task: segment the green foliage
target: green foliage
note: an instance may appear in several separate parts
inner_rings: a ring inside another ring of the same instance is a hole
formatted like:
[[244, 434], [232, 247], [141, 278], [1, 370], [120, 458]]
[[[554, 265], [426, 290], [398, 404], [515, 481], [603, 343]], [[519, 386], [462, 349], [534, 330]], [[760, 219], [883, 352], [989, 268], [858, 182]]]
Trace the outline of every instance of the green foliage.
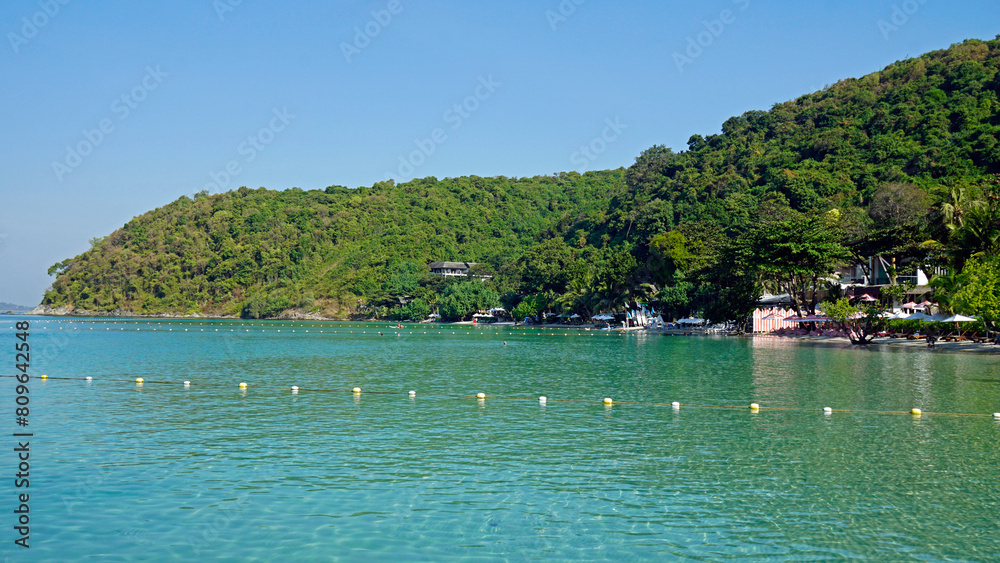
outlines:
[[864, 306], [852, 305], [848, 298], [841, 298], [836, 300], [827, 302], [824, 306], [824, 314], [838, 324], [847, 334], [853, 344], [864, 345], [869, 344], [877, 333], [880, 323], [880, 309]]
[[519, 322], [523, 322], [526, 317], [535, 317], [539, 312], [535, 304], [535, 300], [532, 296], [528, 296], [521, 301], [511, 312], [513, 318]]
[[504, 292], [522, 285], [517, 270], [520, 255], [539, 241], [580, 231], [580, 226], [599, 216], [623, 184], [623, 170], [516, 179], [468, 177], [445, 179], [425, 178], [398, 185], [387, 181], [370, 188], [347, 189], [336, 185], [322, 191], [241, 189], [220, 194], [184, 198], [135, 218], [104, 239], [93, 240], [93, 249], [49, 269], [57, 277], [42, 303], [53, 306], [67, 305], [90, 311], [126, 310], [138, 313], [275, 314], [273, 306], [246, 302], [251, 294], [286, 299], [296, 306], [307, 291], [313, 294], [314, 306], [344, 317], [362, 302], [370, 313], [396, 304], [395, 297], [411, 295], [433, 305], [449, 282], [443, 278], [429, 279], [425, 266], [435, 260], [481, 261], [483, 271], [496, 271], [510, 286]]
[[675, 319], [690, 316], [692, 312], [691, 307], [695, 297], [695, 292], [696, 288], [694, 284], [688, 281], [678, 281], [677, 283], [662, 288], [657, 296], [660, 303], [661, 312], [665, 318], [671, 318]]
[[570, 246], [561, 238], [552, 238], [529, 247], [521, 258], [521, 289], [525, 294], [530, 293], [551, 291], [557, 293], [563, 293], [572, 278], [582, 275], [586, 271], [587, 267], [583, 261], [577, 258], [577, 250]]
[[271, 296], [260, 293], [255, 293], [246, 300], [241, 311], [241, 317], [251, 319], [260, 319], [275, 316], [285, 309], [292, 307], [292, 302], [283, 296]]
[[270, 317], [298, 304], [338, 314], [397, 314], [398, 298], [410, 296], [461, 319], [480, 306], [458, 282], [426, 274], [427, 263], [442, 260], [478, 262], [490, 281], [476, 287], [504, 296], [504, 304], [529, 303], [536, 313], [554, 308], [582, 313], [609, 310], [657, 294], [674, 313], [701, 311], [710, 320], [742, 319], [753, 307], [764, 283], [792, 292], [799, 310], [814, 311], [816, 292], [836, 264], [881, 256], [897, 275], [926, 262], [960, 272], [968, 261], [1000, 253], [1000, 184], [991, 175], [1000, 173], [1000, 39], [967, 42], [895, 64], [862, 78], [844, 80], [824, 90], [725, 120], [720, 135], [692, 135], [682, 153], [659, 145], [645, 150], [627, 170], [559, 174], [529, 178], [423, 178], [400, 184], [390, 181], [355, 189], [334, 185], [320, 191], [241, 189], [219, 195], [195, 194], [135, 218], [79, 256], [50, 267], [56, 278], [42, 303], [94, 311], [191, 312]]
[[966, 264], [962, 272], [965, 283], [955, 292], [953, 297], [956, 311], [966, 315], [972, 315], [980, 317], [990, 325], [995, 327], [1000, 319], [1000, 256], [994, 254], [981, 256], [970, 259]]
[[388, 269], [388, 274], [385, 287], [385, 291], [392, 296], [405, 296], [411, 294], [417, 289], [422, 278], [427, 271], [426, 265], [422, 265], [408, 260], [391, 260]]
[[444, 321], [454, 321], [467, 320], [475, 313], [499, 306], [499, 295], [493, 289], [478, 281], [470, 281], [451, 285], [447, 288], [439, 302], [439, 313]]
[[755, 265], [761, 277], [776, 283], [779, 289], [791, 296], [793, 309], [800, 314], [816, 314], [817, 292], [823, 282], [833, 274], [835, 268], [849, 258], [847, 250], [837, 241], [838, 235], [826, 217], [803, 217], [795, 219], [763, 223], [754, 227], [740, 242], [745, 263]]
[[418, 322], [428, 318], [432, 311], [430, 305], [421, 299], [415, 299], [407, 304], [396, 308], [391, 311], [389, 315], [389, 319], [400, 321], [411, 321]]

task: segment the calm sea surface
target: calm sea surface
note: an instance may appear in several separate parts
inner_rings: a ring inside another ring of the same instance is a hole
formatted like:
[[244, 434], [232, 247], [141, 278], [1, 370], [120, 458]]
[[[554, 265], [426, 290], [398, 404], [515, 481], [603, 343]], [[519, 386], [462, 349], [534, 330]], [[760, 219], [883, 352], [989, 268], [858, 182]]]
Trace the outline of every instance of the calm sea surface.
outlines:
[[[0, 555], [15, 560], [338, 560], [351, 561], [448, 560], [711, 560], [749, 558], [814, 561], [835, 559], [1000, 561], [1000, 422], [989, 416], [1000, 409], [1000, 357], [924, 350], [861, 350], [771, 338], [691, 337], [488, 327], [289, 322], [173, 321], [0, 317], [0, 374], [15, 374], [15, 321], [31, 320], [30, 454], [30, 550], [15, 546], [16, 470], [15, 379], [0, 377], [0, 413], [7, 417], [1, 456]], [[925, 415], [898, 414], [916, 407]]]

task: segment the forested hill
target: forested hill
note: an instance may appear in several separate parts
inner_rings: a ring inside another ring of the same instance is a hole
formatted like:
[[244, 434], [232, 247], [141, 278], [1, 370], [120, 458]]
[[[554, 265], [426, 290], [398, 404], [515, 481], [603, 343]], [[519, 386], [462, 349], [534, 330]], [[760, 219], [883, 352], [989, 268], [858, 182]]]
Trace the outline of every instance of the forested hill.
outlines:
[[1000, 73], [1000, 39], [989, 41], [970, 40], [947, 49], [902, 61], [858, 79], [846, 79], [813, 94], [775, 105], [770, 111], [750, 111], [723, 122], [721, 135], [691, 135], [686, 152], [677, 153], [663, 146], [652, 147], [639, 156], [626, 175], [631, 193], [617, 202], [618, 231], [628, 230], [628, 217], [638, 217], [645, 236], [685, 221], [708, 219], [728, 226], [754, 220], [757, 203], [767, 194], [782, 194], [794, 209], [805, 211], [868, 205], [875, 190], [886, 183], [908, 183], [930, 192], [945, 186], [952, 187], [987, 174], [1000, 173]]
[[390, 181], [355, 189], [333, 186], [322, 191], [241, 189], [216, 195], [196, 194], [137, 217], [104, 239], [92, 241], [93, 249], [52, 267], [58, 276], [43, 304], [92, 311], [118, 310], [139, 313], [183, 313], [240, 314], [251, 296], [265, 300], [267, 314], [293, 307], [344, 315], [354, 309], [358, 299], [377, 304], [402, 289], [393, 277], [420, 278], [431, 261], [458, 261], [503, 264], [515, 259], [524, 248], [538, 241], [562, 235], [570, 225], [582, 220], [599, 223], [610, 199], [623, 185], [623, 170], [516, 179], [468, 177], [440, 180], [425, 178], [398, 185]]
[[[629, 169], [517, 179], [468, 177], [376, 183], [372, 188], [274, 191], [245, 189], [217, 195], [199, 194], [137, 217], [83, 254], [52, 266], [57, 277], [42, 304], [90, 311], [270, 315], [294, 308], [337, 316], [391, 313], [400, 298], [415, 297], [417, 303], [395, 315], [413, 319], [445, 303], [452, 316], [499, 301], [524, 313], [549, 309], [584, 313], [612, 309], [637, 296], [658, 300], [671, 315], [701, 310], [714, 318], [743, 314], [765, 283], [789, 271], [809, 271], [814, 285], [834, 263], [876, 255], [900, 265], [926, 259], [959, 271], [967, 260], [1000, 241], [1000, 227], [982, 212], [975, 227], [966, 224], [995, 200], [991, 175], [1000, 173], [1000, 36], [992, 41], [972, 40], [893, 65], [861, 78], [843, 80], [823, 90], [726, 120], [719, 135], [692, 135], [684, 152], [657, 145], [643, 152]], [[774, 234], [801, 228], [817, 231], [825, 259], [806, 268], [777, 253], [771, 256], [754, 255], [782, 243]], [[426, 273], [430, 261], [478, 262], [491, 282], [460, 290]]]

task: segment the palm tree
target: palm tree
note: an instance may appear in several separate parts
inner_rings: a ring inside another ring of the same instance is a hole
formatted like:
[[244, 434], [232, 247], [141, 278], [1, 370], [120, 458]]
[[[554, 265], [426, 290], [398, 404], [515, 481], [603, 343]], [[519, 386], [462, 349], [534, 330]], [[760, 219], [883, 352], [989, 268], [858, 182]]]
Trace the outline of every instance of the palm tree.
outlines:
[[950, 269], [947, 273], [936, 275], [928, 283], [934, 290], [932, 299], [936, 302], [940, 311], [949, 314], [955, 314], [955, 296], [964, 284], [964, 276]]

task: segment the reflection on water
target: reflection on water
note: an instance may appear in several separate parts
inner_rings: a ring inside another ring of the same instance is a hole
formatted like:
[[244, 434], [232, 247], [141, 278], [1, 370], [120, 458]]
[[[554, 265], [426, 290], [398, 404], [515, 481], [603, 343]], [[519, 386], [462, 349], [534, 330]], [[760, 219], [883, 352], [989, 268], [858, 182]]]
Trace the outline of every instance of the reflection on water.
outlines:
[[[38, 321], [32, 346], [60, 348], [37, 366], [54, 377], [31, 388], [38, 478], [33, 481], [33, 555], [40, 559], [171, 557], [175, 558], [414, 559], [715, 559], [754, 556], [787, 559], [928, 559], [991, 560], [1000, 558], [1000, 530], [993, 513], [1000, 502], [1000, 425], [988, 417], [883, 415], [861, 413], [669, 407], [671, 400], [690, 405], [789, 407], [989, 414], [1000, 410], [1000, 372], [995, 358], [914, 350], [865, 350], [836, 345], [803, 345], [791, 339], [702, 337], [412, 325], [397, 331], [369, 324], [212, 321]], [[0, 401], [11, 402], [10, 385], [4, 385]]]

